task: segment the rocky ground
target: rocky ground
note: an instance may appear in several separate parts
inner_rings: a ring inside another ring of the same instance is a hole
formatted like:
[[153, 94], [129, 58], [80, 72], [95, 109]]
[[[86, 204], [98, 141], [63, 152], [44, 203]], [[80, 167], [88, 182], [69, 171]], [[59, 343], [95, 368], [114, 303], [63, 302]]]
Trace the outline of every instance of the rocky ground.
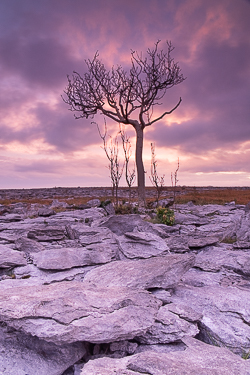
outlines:
[[100, 209], [97, 198], [75, 210], [64, 202], [55, 199], [49, 207], [37, 204], [19, 203], [0, 207], [0, 374], [7, 375], [155, 375], [176, 374], [223, 375], [250, 375], [250, 261], [250, 207], [233, 203], [222, 206], [216, 205], [196, 206], [191, 203], [175, 207], [175, 224], [171, 227], [149, 222], [147, 214], [125, 215], [114, 215], [112, 204]]

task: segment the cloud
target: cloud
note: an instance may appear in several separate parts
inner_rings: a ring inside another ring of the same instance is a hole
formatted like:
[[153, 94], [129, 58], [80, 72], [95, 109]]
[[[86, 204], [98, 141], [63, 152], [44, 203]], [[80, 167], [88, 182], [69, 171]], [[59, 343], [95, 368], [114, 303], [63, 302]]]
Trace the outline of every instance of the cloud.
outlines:
[[[178, 61], [186, 80], [180, 85], [168, 91], [162, 102], [162, 107], [155, 107], [155, 112], [171, 109], [182, 96], [183, 101], [176, 111], [145, 131], [145, 144], [154, 140], [161, 154], [181, 155], [181, 166], [189, 182], [192, 173], [200, 172], [209, 173], [215, 172], [241, 171], [248, 174], [249, 152], [245, 146], [250, 139], [249, 117], [250, 49], [249, 31], [250, 3], [246, 0], [227, 0], [203, 2], [196, 0], [144, 0], [143, 4], [132, 0], [97, 0], [93, 1], [67, 0], [54, 1], [10, 0], [0, 3], [0, 141], [1, 156], [7, 158], [8, 168], [2, 170], [17, 187], [20, 178], [31, 184], [35, 178], [38, 184], [50, 179], [57, 185], [59, 180], [71, 183], [80, 179], [76, 165], [78, 159], [86, 172], [82, 181], [97, 181], [98, 177], [106, 181], [105, 154], [101, 160], [97, 149], [101, 143], [96, 127], [91, 124], [91, 120], [75, 120], [73, 114], [60, 99], [67, 82], [66, 76], [75, 70], [82, 74], [87, 70], [83, 59], [92, 58], [97, 49], [101, 58], [108, 68], [117, 63], [129, 68], [131, 48], [145, 54], [148, 47], [152, 48], [157, 39], [162, 39], [162, 49], [166, 40], [172, 40], [174, 46], [173, 57]], [[113, 135], [118, 129], [118, 123], [108, 122], [109, 132]], [[144, 147], [146, 163], [151, 158]], [[104, 120], [98, 116], [95, 120], [102, 125]], [[126, 127], [132, 136], [133, 127]], [[96, 180], [91, 178], [91, 169], [95, 175]]]

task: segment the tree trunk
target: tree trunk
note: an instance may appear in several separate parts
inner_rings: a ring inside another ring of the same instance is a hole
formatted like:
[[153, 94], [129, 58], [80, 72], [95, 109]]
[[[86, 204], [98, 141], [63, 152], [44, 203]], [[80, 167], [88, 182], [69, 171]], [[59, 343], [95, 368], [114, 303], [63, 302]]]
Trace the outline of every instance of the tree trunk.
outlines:
[[136, 162], [137, 174], [138, 194], [138, 201], [139, 207], [144, 207], [145, 205], [145, 174], [142, 155], [143, 147], [143, 130], [142, 126], [139, 124], [135, 127], [136, 133]]

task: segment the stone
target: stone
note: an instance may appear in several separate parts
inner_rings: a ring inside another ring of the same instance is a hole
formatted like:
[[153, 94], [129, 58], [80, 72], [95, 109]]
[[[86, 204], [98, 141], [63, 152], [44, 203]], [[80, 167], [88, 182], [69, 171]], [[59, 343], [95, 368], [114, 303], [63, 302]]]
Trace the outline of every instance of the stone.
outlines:
[[81, 282], [63, 282], [46, 285], [37, 285], [27, 286], [25, 279], [22, 287], [21, 280], [11, 280], [16, 282], [17, 286], [0, 289], [0, 312], [1, 320], [11, 327], [26, 334], [30, 334], [46, 341], [59, 345], [73, 343], [79, 341], [85, 341], [95, 343], [104, 343], [131, 339], [145, 332], [154, 322], [154, 317], [162, 303], [147, 291], [120, 287], [106, 288], [92, 288]]
[[157, 298], [161, 300], [163, 304], [171, 303], [171, 294], [170, 292], [163, 289], [157, 288], [152, 288], [154, 289], [150, 289], [150, 292]]
[[34, 240], [24, 237], [19, 237], [15, 242], [15, 248], [18, 250], [28, 254], [33, 253], [39, 252], [44, 250], [45, 249], [43, 245]]
[[104, 209], [108, 216], [109, 215], [115, 215], [115, 209], [113, 204], [111, 203], [113, 202], [110, 202], [106, 204], [105, 202], [103, 209], [104, 207]]
[[0, 244], [0, 268], [10, 268], [10, 267], [26, 265], [27, 263], [26, 259], [25, 258], [24, 253], [19, 252], [19, 251], [12, 250], [12, 249], [4, 245]]
[[108, 228], [114, 233], [119, 236], [121, 236], [128, 232], [134, 232], [132, 231], [142, 232], [146, 232], [153, 233], [153, 230], [151, 224], [143, 220], [139, 214], [133, 214], [131, 215], [121, 215], [111, 216], [106, 219], [105, 219], [99, 223], [99, 226]]
[[138, 346], [138, 344], [134, 342], [130, 342], [126, 340], [124, 341], [114, 342], [110, 344], [110, 351], [113, 352], [118, 352], [119, 354], [123, 354], [123, 356], [133, 354]]
[[53, 199], [52, 203], [50, 207], [51, 209], [58, 208], [65, 208], [69, 207], [69, 204], [63, 201], [60, 201], [56, 199]]
[[34, 264], [29, 264], [26, 266], [15, 267], [12, 271], [16, 279], [26, 279], [30, 281], [34, 281], [39, 284], [45, 284], [47, 285], [55, 282], [68, 281], [82, 281], [87, 272], [96, 267], [92, 266], [76, 267], [71, 269], [61, 270], [46, 270], [37, 268]]
[[250, 241], [235, 241], [237, 242], [233, 243], [233, 249], [250, 249]]
[[126, 375], [139, 375], [143, 374], [158, 375], [231, 375], [250, 375], [250, 363], [240, 358], [226, 348], [222, 348], [211, 346], [190, 337], [182, 338], [183, 343], [187, 346], [186, 350], [167, 352], [169, 353], [158, 353], [155, 351], [147, 351], [129, 356], [119, 359], [110, 358], [106, 357], [90, 361], [84, 365], [80, 375], [113, 375], [117, 374]]
[[210, 245], [214, 245], [218, 243], [219, 242], [219, 238], [211, 236], [208, 236], [204, 237], [201, 238], [199, 236], [198, 238], [192, 237], [188, 239], [188, 244], [189, 248], [202, 248]]
[[115, 258], [115, 253], [112, 247], [106, 246], [103, 244], [96, 244], [91, 246], [83, 248], [84, 247], [72, 248], [52, 248], [48, 250], [45, 250], [32, 255], [33, 262], [38, 268], [50, 270], [62, 270], [69, 269], [75, 267], [80, 267], [90, 265], [101, 264], [110, 262], [111, 260]]
[[196, 324], [182, 318], [180, 312], [177, 315], [175, 312], [176, 308], [171, 312], [168, 307], [168, 304], [160, 308], [157, 314], [154, 324], [148, 329], [146, 333], [136, 338], [140, 343], [152, 345], [153, 344], [164, 344], [179, 341], [183, 336], [189, 336], [194, 337], [200, 332]]
[[36, 375], [60, 375], [70, 366], [83, 357], [86, 353], [85, 345], [81, 342], [59, 346], [14, 330], [0, 324], [0, 371], [1, 375], [25, 375], [29, 374]]
[[22, 216], [18, 214], [5, 214], [4, 216], [0, 216], [0, 223], [5, 222], [18, 222], [22, 220]]
[[135, 231], [133, 232], [127, 232], [122, 236], [118, 237], [118, 241], [120, 249], [125, 256], [130, 259], [137, 258], [149, 258], [155, 256], [164, 255], [170, 251], [165, 241], [158, 236], [154, 234], [150, 233], [140, 232]]
[[52, 209], [44, 207], [45, 208], [40, 208], [38, 211], [38, 216], [47, 217], [51, 216], [56, 214], [56, 212]]
[[101, 205], [101, 201], [98, 199], [92, 199], [88, 201], [87, 204], [89, 207], [100, 207]]
[[232, 270], [238, 273], [242, 273], [246, 275], [246, 276], [250, 275], [250, 256], [245, 252], [240, 250], [236, 251], [237, 250], [232, 251], [228, 249], [226, 244], [222, 244], [217, 247], [213, 246], [201, 251], [196, 257], [195, 263], [195, 267], [202, 269], [204, 271], [212, 272], [216, 272], [225, 269]]
[[178, 253], [182, 253], [189, 252], [188, 239], [188, 237], [181, 235], [173, 235], [175, 236], [170, 236], [166, 242], [171, 252]]
[[64, 229], [56, 226], [46, 226], [45, 224], [43, 228], [38, 227], [36, 230], [35, 228], [29, 231], [27, 237], [31, 239], [33, 239], [37, 241], [54, 241], [63, 240], [65, 237]]
[[199, 326], [201, 331], [200, 336], [202, 340], [213, 345], [223, 346], [229, 349], [236, 354], [242, 355], [249, 350], [250, 344], [250, 308], [249, 291], [242, 289], [233, 287], [211, 286], [206, 286], [201, 288], [186, 286], [177, 286], [171, 300], [175, 303], [183, 303], [191, 306], [193, 310], [203, 315]]
[[177, 255], [171, 255], [173, 254], [162, 257], [154, 257], [147, 259], [142, 259], [130, 261], [116, 261], [96, 268], [89, 272], [84, 279], [84, 283], [88, 285], [92, 285], [97, 288], [104, 286], [125, 286], [131, 288], [142, 288], [146, 289], [153, 288], [171, 288], [176, 285], [185, 272], [194, 265], [195, 257], [189, 254]]

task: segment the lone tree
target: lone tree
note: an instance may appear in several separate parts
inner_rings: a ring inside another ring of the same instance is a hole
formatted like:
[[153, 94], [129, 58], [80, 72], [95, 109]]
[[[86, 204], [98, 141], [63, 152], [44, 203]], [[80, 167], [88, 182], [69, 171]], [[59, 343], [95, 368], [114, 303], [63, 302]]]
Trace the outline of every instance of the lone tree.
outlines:
[[98, 112], [117, 122], [127, 125], [132, 125], [136, 133], [136, 153], [135, 157], [137, 172], [138, 194], [138, 202], [141, 207], [145, 204], [145, 174], [142, 155], [143, 147], [143, 139], [144, 129], [149, 126], [162, 119], [165, 115], [170, 114], [181, 104], [181, 97], [178, 102], [172, 109], [165, 111], [160, 115], [154, 116], [154, 107], [161, 104], [161, 100], [168, 89], [180, 83], [185, 79], [182, 74], [179, 66], [170, 55], [173, 50], [172, 42], [167, 42], [167, 51], [159, 50], [159, 46], [160, 40], [158, 40], [153, 49], [148, 49], [145, 57], [135, 51], [131, 51], [131, 67], [127, 70], [123, 68], [119, 65], [108, 70], [101, 61], [97, 52], [92, 60], [86, 60], [87, 72], [82, 76], [74, 70], [72, 79], [68, 76], [68, 85], [64, 92], [67, 97], [62, 99], [70, 106], [70, 110], [77, 113], [74, 118], [85, 118], [94, 117]]

